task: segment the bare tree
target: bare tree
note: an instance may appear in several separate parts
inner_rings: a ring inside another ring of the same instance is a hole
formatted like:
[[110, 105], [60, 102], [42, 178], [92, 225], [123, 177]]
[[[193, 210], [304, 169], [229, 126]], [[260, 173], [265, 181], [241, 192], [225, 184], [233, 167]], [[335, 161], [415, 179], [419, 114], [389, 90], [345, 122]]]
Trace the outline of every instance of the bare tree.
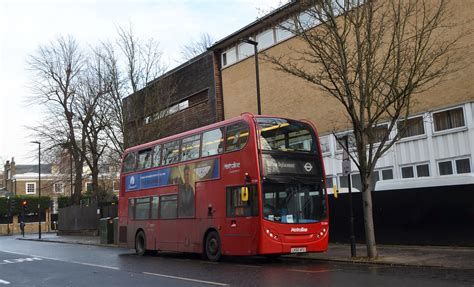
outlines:
[[71, 37], [59, 37], [48, 45], [44, 46], [40, 46], [36, 53], [29, 58], [29, 67], [34, 75], [32, 88], [36, 96], [33, 98], [33, 102], [41, 104], [45, 106], [48, 112], [48, 116], [42, 124], [36, 128], [38, 134], [42, 140], [46, 149], [54, 149], [63, 148], [67, 149], [73, 158], [75, 175], [74, 192], [72, 195], [73, 202], [78, 203], [80, 198], [80, 194], [82, 189], [82, 173], [84, 161], [84, 156], [80, 151], [84, 149], [84, 143], [82, 139], [83, 130], [77, 124], [77, 119], [74, 114], [74, 104], [77, 96], [76, 91], [79, 77], [83, 67], [84, 57], [75, 39]]
[[193, 40], [186, 44], [181, 47], [180, 52], [181, 56], [181, 60], [186, 61], [187, 61], [207, 51], [208, 48], [213, 44], [214, 40], [212, 36], [210, 34], [206, 33], [201, 33], [199, 40], [195, 41], [193, 41]]
[[105, 131], [110, 122], [107, 119], [109, 107], [106, 100], [106, 95], [111, 92], [112, 78], [102, 58], [95, 53], [89, 59], [82, 75], [78, 91], [78, 96], [75, 105], [75, 112], [82, 128], [83, 132], [82, 138], [84, 142], [84, 147], [81, 151], [85, 161], [91, 172], [92, 182], [93, 198], [98, 199], [100, 165], [103, 160], [103, 156], [108, 146]]
[[[281, 27], [297, 35], [305, 45], [303, 49], [294, 48], [288, 55], [276, 55], [266, 54], [266, 60], [274, 64], [276, 69], [309, 82], [327, 95], [336, 99], [342, 104], [351, 122], [355, 139], [355, 152], [349, 151], [360, 172], [362, 184], [362, 193], [367, 253], [369, 258], [375, 258], [377, 254], [373, 221], [371, 192], [374, 188], [372, 178], [375, 165], [384, 153], [402, 136], [403, 124], [397, 128], [397, 124], [407, 118], [413, 104], [413, 95], [437, 84], [444, 76], [453, 71], [452, 64], [457, 59], [455, 47], [458, 37], [438, 37], [444, 33], [448, 33], [448, 11], [444, 0], [433, 1], [415, 0], [410, 1], [396, 0], [347, 0], [341, 1], [321, 0], [312, 2], [294, 19], [294, 23], [287, 21]], [[380, 127], [382, 123], [386, 124], [386, 129], [381, 131]]]
[[143, 87], [150, 81], [154, 79], [159, 75], [163, 74], [168, 67], [162, 63], [162, 53], [159, 47], [159, 42], [152, 38], [150, 38], [144, 42], [135, 35], [131, 27], [127, 30], [121, 27], [120, 26], [117, 30], [119, 38], [118, 38], [117, 43], [125, 57], [126, 64], [125, 66], [128, 92], [136, 92]]
[[[109, 117], [109, 125], [105, 128], [112, 147], [109, 151], [111, 161], [118, 162], [127, 144], [124, 140], [125, 125], [124, 120], [124, 114], [122, 102], [123, 98], [144, 88], [148, 83], [164, 73], [168, 67], [162, 60], [162, 53], [157, 40], [152, 38], [145, 41], [140, 40], [134, 33], [131, 27], [127, 30], [121, 27], [117, 28], [118, 38], [116, 43], [121, 53], [117, 53], [116, 46], [111, 43], [103, 42], [101, 49], [95, 50], [103, 59], [111, 79], [111, 90], [107, 97], [107, 101], [110, 107], [108, 111]], [[120, 59], [124, 59], [124, 65], [122, 65]]]

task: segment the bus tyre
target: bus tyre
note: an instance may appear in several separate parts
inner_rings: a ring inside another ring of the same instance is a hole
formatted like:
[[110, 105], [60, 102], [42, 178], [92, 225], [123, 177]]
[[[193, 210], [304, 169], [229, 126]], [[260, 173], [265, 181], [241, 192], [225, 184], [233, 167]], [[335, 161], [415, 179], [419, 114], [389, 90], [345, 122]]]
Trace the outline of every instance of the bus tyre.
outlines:
[[215, 262], [220, 260], [221, 256], [221, 245], [220, 238], [217, 232], [216, 231], [212, 231], [207, 234], [205, 242], [205, 254], [208, 260]]
[[143, 231], [139, 231], [136, 236], [135, 241], [135, 246], [136, 254], [140, 256], [144, 256], [146, 253], [146, 239], [145, 235]]

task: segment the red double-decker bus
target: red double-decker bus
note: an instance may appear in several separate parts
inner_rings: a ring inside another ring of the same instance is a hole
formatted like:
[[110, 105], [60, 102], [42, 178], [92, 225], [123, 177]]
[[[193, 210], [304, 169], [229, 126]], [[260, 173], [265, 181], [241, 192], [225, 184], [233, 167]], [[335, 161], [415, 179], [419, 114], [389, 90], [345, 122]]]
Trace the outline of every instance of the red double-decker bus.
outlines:
[[239, 117], [127, 149], [123, 157], [119, 206], [119, 246], [136, 249], [137, 254], [143, 255], [149, 251], [170, 251], [202, 253], [211, 261], [219, 260], [222, 255], [266, 255], [273, 256], [281, 254], [327, 251], [328, 241], [328, 211], [323, 162], [316, 130], [312, 123], [271, 116], [255, 116], [246, 112]]

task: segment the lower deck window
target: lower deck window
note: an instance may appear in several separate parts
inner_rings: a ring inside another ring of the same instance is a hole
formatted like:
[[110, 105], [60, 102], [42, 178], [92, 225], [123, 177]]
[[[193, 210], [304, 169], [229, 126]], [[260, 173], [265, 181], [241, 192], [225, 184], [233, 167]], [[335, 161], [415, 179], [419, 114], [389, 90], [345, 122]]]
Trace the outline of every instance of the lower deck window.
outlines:
[[160, 212], [159, 212], [161, 220], [162, 219], [170, 219], [177, 218], [177, 195], [175, 194], [173, 195], [167, 195], [161, 196], [159, 204], [160, 208]]

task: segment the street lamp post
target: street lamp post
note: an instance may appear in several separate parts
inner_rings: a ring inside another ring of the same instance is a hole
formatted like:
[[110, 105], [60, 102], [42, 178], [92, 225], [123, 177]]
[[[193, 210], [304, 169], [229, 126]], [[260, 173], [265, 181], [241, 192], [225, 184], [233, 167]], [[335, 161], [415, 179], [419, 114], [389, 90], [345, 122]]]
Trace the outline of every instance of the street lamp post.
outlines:
[[351, 181], [351, 177], [350, 170], [351, 172], [350, 163], [350, 159], [349, 152], [350, 148], [349, 143], [349, 135], [344, 136], [344, 141], [346, 150], [344, 150], [343, 155], [343, 172], [346, 176], [347, 174], [348, 185], [349, 199], [350, 221], [350, 235], [351, 253], [351, 257], [356, 257], [356, 245], [354, 227], [354, 217], [353, 210]]
[[258, 115], [261, 115], [261, 107], [260, 92], [259, 73], [258, 53], [258, 47], [257, 49], [258, 44], [259, 43], [255, 41], [250, 39], [242, 39], [241, 41], [243, 42], [254, 46], [255, 67], [256, 71], [256, 85], [257, 103], [257, 107]]
[[41, 238], [41, 211], [40, 207], [41, 197], [41, 143], [38, 141], [32, 141], [31, 143], [39, 144], [38, 145], [38, 234], [40, 240]]

